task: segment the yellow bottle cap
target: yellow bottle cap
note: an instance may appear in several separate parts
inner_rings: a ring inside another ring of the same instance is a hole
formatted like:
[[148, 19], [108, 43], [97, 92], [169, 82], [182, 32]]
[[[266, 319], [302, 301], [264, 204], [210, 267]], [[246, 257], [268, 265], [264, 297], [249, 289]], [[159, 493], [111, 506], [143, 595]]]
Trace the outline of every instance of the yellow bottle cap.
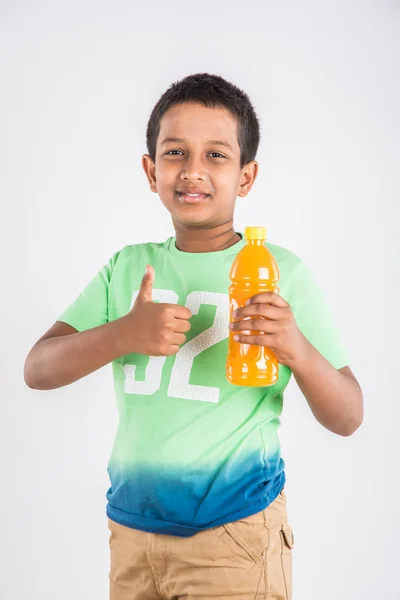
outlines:
[[245, 238], [248, 240], [265, 240], [266, 238], [266, 228], [264, 227], [246, 227], [245, 230]]

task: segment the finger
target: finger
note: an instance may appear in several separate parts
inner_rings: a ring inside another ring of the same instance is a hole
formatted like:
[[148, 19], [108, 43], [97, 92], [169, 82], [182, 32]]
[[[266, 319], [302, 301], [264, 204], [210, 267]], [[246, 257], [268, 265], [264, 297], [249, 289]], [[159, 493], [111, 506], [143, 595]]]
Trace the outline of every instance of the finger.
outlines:
[[244, 344], [261, 346], [265, 346], [270, 348], [274, 348], [275, 344], [275, 335], [257, 335], [237, 334], [233, 335], [233, 339], [239, 343]]
[[286, 307], [290, 305], [278, 294], [274, 292], [262, 292], [264, 293], [257, 294], [253, 296], [245, 302], [245, 305], [249, 305], [261, 303], [267, 303], [279, 307]]
[[186, 319], [175, 319], [173, 325], [173, 330], [177, 332], [182, 333], [188, 332], [191, 328], [191, 323]]
[[146, 270], [145, 274], [142, 279], [141, 285], [139, 290], [138, 297], [139, 300], [148, 302], [152, 302], [153, 298], [152, 297], [152, 286], [154, 281], [155, 275], [154, 268], [150, 265], [146, 265]]
[[182, 319], [187, 320], [191, 318], [192, 317], [192, 313], [187, 307], [179, 305], [174, 305], [174, 317], [177, 319]]
[[172, 345], [169, 347], [169, 351], [167, 355], [167, 356], [171, 356], [177, 354], [179, 351], [180, 350], [180, 346], [178, 345]]
[[235, 322], [230, 324], [229, 327], [232, 331], [261, 331], [265, 333], [276, 333], [281, 326], [281, 325], [274, 321], [267, 319], [258, 318], [256, 319], [248, 319]]
[[186, 336], [182, 333], [173, 333], [175, 334], [171, 335], [170, 342], [170, 344], [175, 345], [181, 345], [185, 343], [186, 343]]
[[284, 307], [279, 307], [264, 303], [263, 304], [259, 303], [260, 304], [253, 304], [243, 307], [237, 309], [231, 314], [235, 319], [240, 318], [256, 316], [260, 316], [265, 317], [272, 320], [278, 320], [282, 319], [285, 315], [285, 311], [281, 309]]

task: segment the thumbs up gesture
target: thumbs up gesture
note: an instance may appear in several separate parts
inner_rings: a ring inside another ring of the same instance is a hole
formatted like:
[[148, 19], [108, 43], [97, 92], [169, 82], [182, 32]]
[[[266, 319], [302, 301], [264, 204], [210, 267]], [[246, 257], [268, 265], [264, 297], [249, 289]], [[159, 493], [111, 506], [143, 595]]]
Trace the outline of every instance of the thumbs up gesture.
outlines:
[[168, 356], [176, 354], [181, 346], [186, 340], [185, 333], [190, 330], [189, 320], [192, 315], [191, 311], [186, 307], [174, 304], [153, 302], [152, 295], [152, 290], [155, 274], [152, 266], [147, 264], [146, 269], [137, 298], [131, 310], [123, 319], [124, 323], [124, 354], [137, 353], [153, 356]]

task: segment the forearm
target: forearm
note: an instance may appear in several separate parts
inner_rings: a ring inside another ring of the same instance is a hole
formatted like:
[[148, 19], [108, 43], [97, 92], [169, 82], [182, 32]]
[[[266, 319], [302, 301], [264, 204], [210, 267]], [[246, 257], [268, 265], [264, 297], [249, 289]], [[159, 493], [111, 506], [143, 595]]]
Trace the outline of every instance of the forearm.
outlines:
[[306, 341], [306, 350], [301, 359], [291, 366], [293, 374], [315, 417], [321, 424], [334, 433], [345, 436], [351, 435], [361, 424], [363, 417], [363, 401], [362, 392], [357, 382], [333, 367], [310, 343]]
[[41, 390], [49, 390], [58, 388], [72, 383], [95, 371], [124, 354], [120, 341], [123, 324], [123, 318], [85, 331], [62, 336], [46, 339], [36, 344], [26, 358], [24, 372], [25, 381], [29, 387]]

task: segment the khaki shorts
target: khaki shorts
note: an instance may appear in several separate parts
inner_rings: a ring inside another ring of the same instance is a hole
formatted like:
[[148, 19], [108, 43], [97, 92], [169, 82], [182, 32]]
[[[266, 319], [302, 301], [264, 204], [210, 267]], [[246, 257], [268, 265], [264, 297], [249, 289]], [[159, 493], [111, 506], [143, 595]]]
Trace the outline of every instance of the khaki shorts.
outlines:
[[264, 510], [243, 519], [205, 530], [188, 537], [149, 533], [123, 526], [109, 519], [110, 539], [110, 600], [157, 600], [162, 599], [209, 600], [215, 596], [220, 600], [292, 600], [292, 551], [294, 543], [292, 530], [288, 522], [286, 507], [286, 496], [283, 490], [275, 501]]

